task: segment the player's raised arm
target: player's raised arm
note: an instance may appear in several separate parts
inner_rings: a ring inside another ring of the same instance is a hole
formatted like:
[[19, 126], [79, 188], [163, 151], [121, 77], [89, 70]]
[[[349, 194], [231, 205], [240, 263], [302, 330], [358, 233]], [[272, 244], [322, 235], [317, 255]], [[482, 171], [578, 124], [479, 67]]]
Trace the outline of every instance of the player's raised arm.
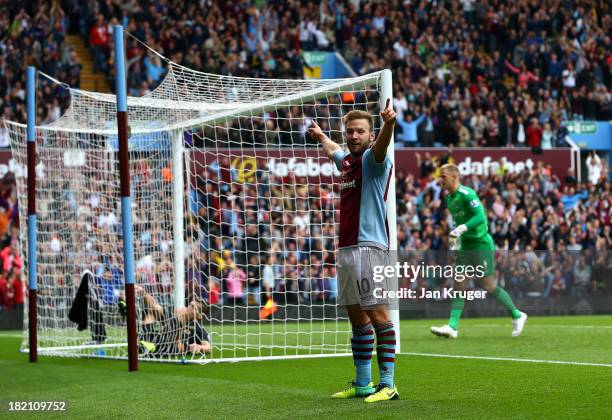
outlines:
[[372, 151], [374, 155], [376, 162], [383, 162], [385, 158], [390, 141], [394, 130], [396, 118], [397, 115], [391, 106], [391, 99], [387, 97], [385, 108], [381, 113], [381, 117], [384, 123], [377, 139], [372, 147]]
[[342, 150], [340, 146], [336, 143], [331, 140], [322, 130], [313, 119], [312, 126], [308, 130], [308, 134], [313, 138], [320, 142], [322, 145], [325, 153], [328, 158], [332, 159], [335, 152]]

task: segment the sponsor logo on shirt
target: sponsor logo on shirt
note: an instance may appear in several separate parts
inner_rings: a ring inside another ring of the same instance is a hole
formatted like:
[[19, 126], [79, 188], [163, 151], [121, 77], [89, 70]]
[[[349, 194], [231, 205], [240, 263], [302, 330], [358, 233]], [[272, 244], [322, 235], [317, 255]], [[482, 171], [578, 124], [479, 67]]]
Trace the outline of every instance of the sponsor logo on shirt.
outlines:
[[356, 185], [356, 180], [352, 180], [347, 182], [342, 182], [340, 185], [341, 190], [347, 189], [350, 188], [354, 188]]

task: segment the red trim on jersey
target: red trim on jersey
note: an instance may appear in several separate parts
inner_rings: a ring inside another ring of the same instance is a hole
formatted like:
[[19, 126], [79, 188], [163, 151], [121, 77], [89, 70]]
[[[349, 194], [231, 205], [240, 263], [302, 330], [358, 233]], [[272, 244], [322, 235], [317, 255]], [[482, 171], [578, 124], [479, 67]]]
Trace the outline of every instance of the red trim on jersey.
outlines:
[[[391, 178], [393, 171], [393, 165], [391, 165], [391, 166], [388, 178], [386, 185], [384, 196], [384, 201], [386, 204], [390, 184]], [[387, 246], [389, 249], [390, 245], [390, 239], [389, 226], [387, 217], [385, 217], [385, 225], [387, 240]], [[395, 211], [395, 209], [392, 210]]]
[[384, 195], [384, 200], [386, 203], [389, 188], [392, 174], [393, 172], [393, 165], [391, 165], [389, 174]]
[[385, 225], [387, 240], [387, 248], [391, 247], [390, 246], [390, 240], [389, 227], [388, 220], [385, 216]]

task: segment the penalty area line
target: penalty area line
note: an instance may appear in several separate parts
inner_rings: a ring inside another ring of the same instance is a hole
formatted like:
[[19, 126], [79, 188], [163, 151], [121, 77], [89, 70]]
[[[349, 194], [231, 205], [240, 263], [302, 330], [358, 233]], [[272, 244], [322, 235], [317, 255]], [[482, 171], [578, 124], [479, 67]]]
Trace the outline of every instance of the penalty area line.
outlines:
[[553, 364], [600, 367], [612, 367], [612, 364], [606, 363], [576, 362], [572, 361], [562, 361], [552, 360], [536, 359], [514, 358], [480, 356], [458, 355], [428, 353], [408, 352], [401, 352], [401, 355], [444, 358], [471, 359], [479, 360], [502, 361], [533, 363]]

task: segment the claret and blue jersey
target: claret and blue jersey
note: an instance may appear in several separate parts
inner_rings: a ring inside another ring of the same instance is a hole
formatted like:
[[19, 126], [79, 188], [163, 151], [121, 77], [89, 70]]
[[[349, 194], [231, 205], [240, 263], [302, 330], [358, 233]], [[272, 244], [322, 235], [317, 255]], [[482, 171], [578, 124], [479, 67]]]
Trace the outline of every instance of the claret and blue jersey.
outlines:
[[372, 149], [367, 149], [362, 155], [356, 156], [344, 151], [338, 151], [334, 153], [333, 160], [338, 168], [342, 173], [340, 215], [339, 248], [368, 244], [378, 245], [388, 249], [389, 243], [388, 226], [386, 216], [386, 203], [392, 172], [392, 163], [388, 156], [380, 163], [376, 162]]

